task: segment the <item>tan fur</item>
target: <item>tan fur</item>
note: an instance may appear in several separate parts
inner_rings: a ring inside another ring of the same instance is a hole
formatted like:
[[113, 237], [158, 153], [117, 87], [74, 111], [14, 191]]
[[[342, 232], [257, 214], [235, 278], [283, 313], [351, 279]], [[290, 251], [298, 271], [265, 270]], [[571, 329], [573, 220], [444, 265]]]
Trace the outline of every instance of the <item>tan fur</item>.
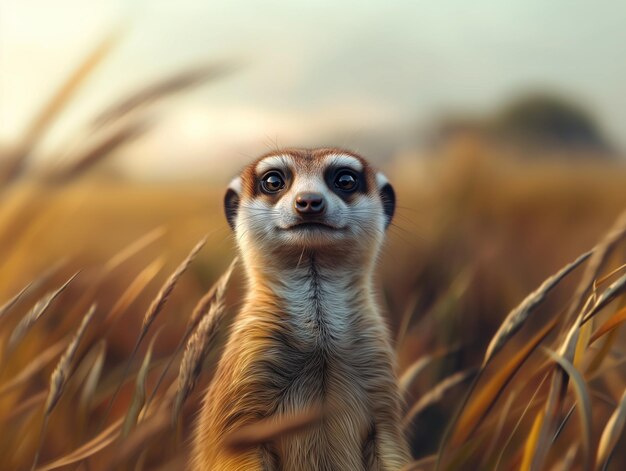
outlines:
[[[394, 357], [387, 331], [372, 294], [372, 274], [383, 231], [370, 231], [372, 236], [319, 246], [288, 246], [252, 236], [242, 229], [246, 222], [240, 220], [236, 232], [249, 283], [246, 301], [235, 322], [215, 377], [205, 397], [194, 440], [193, 469], [197, 471], [312, 470], [400, 470], [410, 459], [400, 424], [401, 402], [394, 372]], [[223, 444], [229, 433], [264, 418], [298, 413], [320, 405], [328, 411], [320, 422], [303, 431], [279, 439], [243, 453], [232, 453]], [[313, 164], [320, 169], [329, 150], [308, 152], [307, 157], [287, 150], [298, 165]], [[254, 164], [244, 171], [242, 202], [253, 195]], [[374, 173], [363, 160], [372, 195], [376, 195]], [[374, 202], [372, 208], [380, 208], [380, 202]]]

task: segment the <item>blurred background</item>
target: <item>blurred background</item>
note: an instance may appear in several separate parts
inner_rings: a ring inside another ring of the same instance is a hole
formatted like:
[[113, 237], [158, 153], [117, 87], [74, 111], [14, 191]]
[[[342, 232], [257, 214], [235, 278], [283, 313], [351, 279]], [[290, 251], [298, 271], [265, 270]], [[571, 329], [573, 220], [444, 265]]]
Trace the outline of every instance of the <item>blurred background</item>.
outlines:
[[[155, 343], [156, 357], [171, 355], [196, 302], [236, 254], [221, 208], [223, 191], [231, 177], [255, 156], [280, 147], [339, 146], [357, 151], [384, 170], [397, 190], [399, 209], [378, 271], [382, 297], [397, 344], [401, 370], [428, 353], [456, 350], [411, 387], [415, 399], [449, 373], [477, 363], [504, 316], [546, 277], [594, 245], [626, 206], [626, 4], [618, 1], [506, 1], [375, 2], [199, 1], [0, 1], [0, 304], [44, 273], [55, 287], [77, 269], [83, 270], [59, 304], [0, 372], [6, 381], [51, 340], [61, 338], [77, 326], [67, 314], [76, 296], [90, 288], [102, 311], [108, 311], [150, 262], [160, 267], [124, 312], [124, 327], [107, 334], [106, 370], [119, 375], [114, 368], [131, 350], [146, 308], [158, 288], [198, 239], [208, 233], [208, 242], [157, 322], [172, 325]], [[429, 433], [417, 434], [413, 450], [418, 457], [434, 452], [445, 422], [446, 403], [424, 415]], [[131, 243], [156, 230], [159, 237], [103, 282], [97, 271]], [[45, 462], [79, 445], [89, 425], [82, 424], [66, 441], [53, 439], [43, 447]], [[52, 363], [29, 383], [0, 405], [6, 408], [46, 385]], [[15, 453], [14, 464], [31, 454], [38, 435], [33, 431]], [[15, 430], [36, 430], [41, 417], [33, 412], [30, 418], [13, 422]], [[121, 412], [132, 398], [133, 384], [117, 400]], [[565, 288], [547, 302], [554, 307], [569, 295]], [[620, 380], [611, 386], [618, 398], [625, 383]], [[64, 415], [52, 421], [50, 427], [62, 426]], [[2, 449], [12, 449], [14, 442], [3, 440]], [[2, 322], [18, 323], [17, 313]]]
[[397, 159], [404, 153], [432, 154], [432, 141], [442, 133], [448, 141], [465, 132], [475, 137], [504, 138], [507, 133], [527, 135], [531, 144], [541, 140], [560, 151], [574, 148], [602, 154], [618, 153], [626, 144], [626, 108], [622, 91], [626, 67], [624, 59], [624, 6], [615, 0], [591, 4], [582, 1], [528, 2], [385, 2], [299, 2], [238, 0], [230, 2], [109, 1], [91, 5], [71, 0], [54, 3], [31, 0], [2, 4], [1, 27], [0, 137], [6, 144], [20, 138], [43, 104], [103, 37], [114, 33], [117, 43], [83, 84], [43, 139], [37, 154], [51, 153], [75, 137], [88, 121], [120, 98], [174, 73], [209, 64], [221, 65], [226, 73], [150, 111], [152, 129], [115, 159], [115, 168], [124, 175], [142, 179], [216, 179], [235, 172], [249, 157], [274, 146], [312, 146], [329, 143], [354, 148], [383, 163]]

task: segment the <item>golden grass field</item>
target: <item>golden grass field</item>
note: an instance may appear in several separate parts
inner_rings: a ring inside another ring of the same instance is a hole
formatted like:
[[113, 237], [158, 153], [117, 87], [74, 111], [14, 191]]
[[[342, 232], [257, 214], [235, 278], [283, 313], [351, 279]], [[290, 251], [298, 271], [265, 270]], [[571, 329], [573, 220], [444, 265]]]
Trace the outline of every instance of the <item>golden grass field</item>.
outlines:
[[[398, 351], [401, 382], [407, 398], [406, 426], [417, 462], [414, 469], [433, 469], [438, 455], [440, 469], [529, 469], [533, 458], [548, 469], [557, 464], [565, 469], [601, 469], [610, 449], [615, 449], [609, 469], [619, 469], [626, 464], [622, 434], [626, 372], [621, 324], [626, 318], [624, 220], [610, 252], [601, 243], [626, 205], [626, 168], [617, 164], [518, 163], [490, 156], [442, 156], [415, 165], [407, 161], [388, 168], [399, 197], [399, 210], [381, 261], [379, 280], [381, 303], [385, 306]], [[18, 183], [6, 189], [0, 203], [0, 304], [8, 303], [0, 312], [0, 460], [2, 469], [29, 469], [39, 448], [38, 469], [183, 469], [194, 417], [242, 291], [241, 269], [236, 269], [225, 295], [226, 313], [206, 354], [201, 371], [175, 426], [172, 421], [186, 328], [194, 308], [236, 255], [221, 209], [222, 185], [135, 183], [94, 176], [59, 184]], [[599, 243], [591, 258], [558, 283], [544, 300], [526, 301], [518, 334], [499, 331], [503, 347], [486, 351], [507, 315], [547, 278]], [[97, 307], [76, 349], [64, 361], [60, 360], [92, 303]], [[181, 277], [171, 275], [199, 240], [206, 236], [206, 243]], [[578, 327], [576, 323], [601, 301], [609, 288], [616, 292], [591, 320]], [[75, 279], [46, 306], [40, 302], [77, 272]], [[168, 360], [173, 361], [153, 401], [147, 402]], [[614, 430], [604, 431], [614, 410], [619, 412]], [[63, 374], [51, 383], [53, 372], [60, 363]], [[123, 384], [110, 409], [109, 404], [119, 384]], [[139, 333], [145, 334], [132, 357]], [[545, 409], [552, 395], [553, 408]]]
[[[398, 376], [406, 401], [405, 426], [416, 461], [408, 469], [478, 470], [622, 470], [626, 465], [626, 441], [623, 431], [626, 414], [626, 354], [623, 322], [626, 317], [626, 165], [620, 160], [549, 158], [539, 155], [517, 161], [488, 146], [470, 144], [441, 150], [428, 157], [399, 156], [383, 168], [397, 189], [398, 209], [379, 267], [380, 301], [385, 310], [398, 355]], [[222, 73], [223, 67], [210, 67], [171, 77], [113, 105], [97, 119], [65, 166], [31, 172], [27, 164], [42, 136], [112, 44], [107, 40], [82, 63], [34, 119], [22, 141], [0, 153], [0, 470], [53, 469], [107, 470], [186, 469], [192, 425], [243, 293], [241, 267], [227, 273], [236, 252], [220, 207], [226, 181], [163, 184], [127, 181], [92, 168], [145, 131], [140, 110], [156, 100]], [[250, 447], [283, 433], [293, 433], [294, 423], [279, 423], [247, 439]]]

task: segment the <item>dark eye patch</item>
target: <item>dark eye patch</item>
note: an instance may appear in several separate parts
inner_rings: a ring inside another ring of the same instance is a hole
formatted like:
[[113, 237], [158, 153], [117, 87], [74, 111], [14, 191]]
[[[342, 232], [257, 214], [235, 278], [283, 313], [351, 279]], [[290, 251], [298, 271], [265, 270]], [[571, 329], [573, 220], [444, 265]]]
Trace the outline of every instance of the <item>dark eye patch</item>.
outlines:
[[[324, 177], [327, 184], [331, 190], [345, 201], [349, 203], [358, 195], [367, 193], [368, 189], [367, 181], [365, 173], [361, 171], [357, 171], [349, 167], [335, 166], [331, 166], [326, 169]], [[346, 185], [348, 179], [344, 176], [353, 176], [356, 180], [356, 186]], [[343, 180], [338, 182], [338, 178]]]

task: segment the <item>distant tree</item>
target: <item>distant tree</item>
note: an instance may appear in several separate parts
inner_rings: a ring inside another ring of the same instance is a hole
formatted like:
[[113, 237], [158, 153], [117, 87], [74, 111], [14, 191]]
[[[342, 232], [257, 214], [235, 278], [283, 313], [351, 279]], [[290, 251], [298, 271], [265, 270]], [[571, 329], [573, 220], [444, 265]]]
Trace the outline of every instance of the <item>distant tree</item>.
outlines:
[[607, 151], [610, 147], [604, 138], [596, 122], [589, 112], [579, 105], [572, 103], [566, 99], [558, 96], [546, 93], [537, 93], [521, 97], [505, 107], [497, 116], [493, 127], [495, 132], [503, 138], [521, 140], [532, 145], [570, 147], [602, 151]]

